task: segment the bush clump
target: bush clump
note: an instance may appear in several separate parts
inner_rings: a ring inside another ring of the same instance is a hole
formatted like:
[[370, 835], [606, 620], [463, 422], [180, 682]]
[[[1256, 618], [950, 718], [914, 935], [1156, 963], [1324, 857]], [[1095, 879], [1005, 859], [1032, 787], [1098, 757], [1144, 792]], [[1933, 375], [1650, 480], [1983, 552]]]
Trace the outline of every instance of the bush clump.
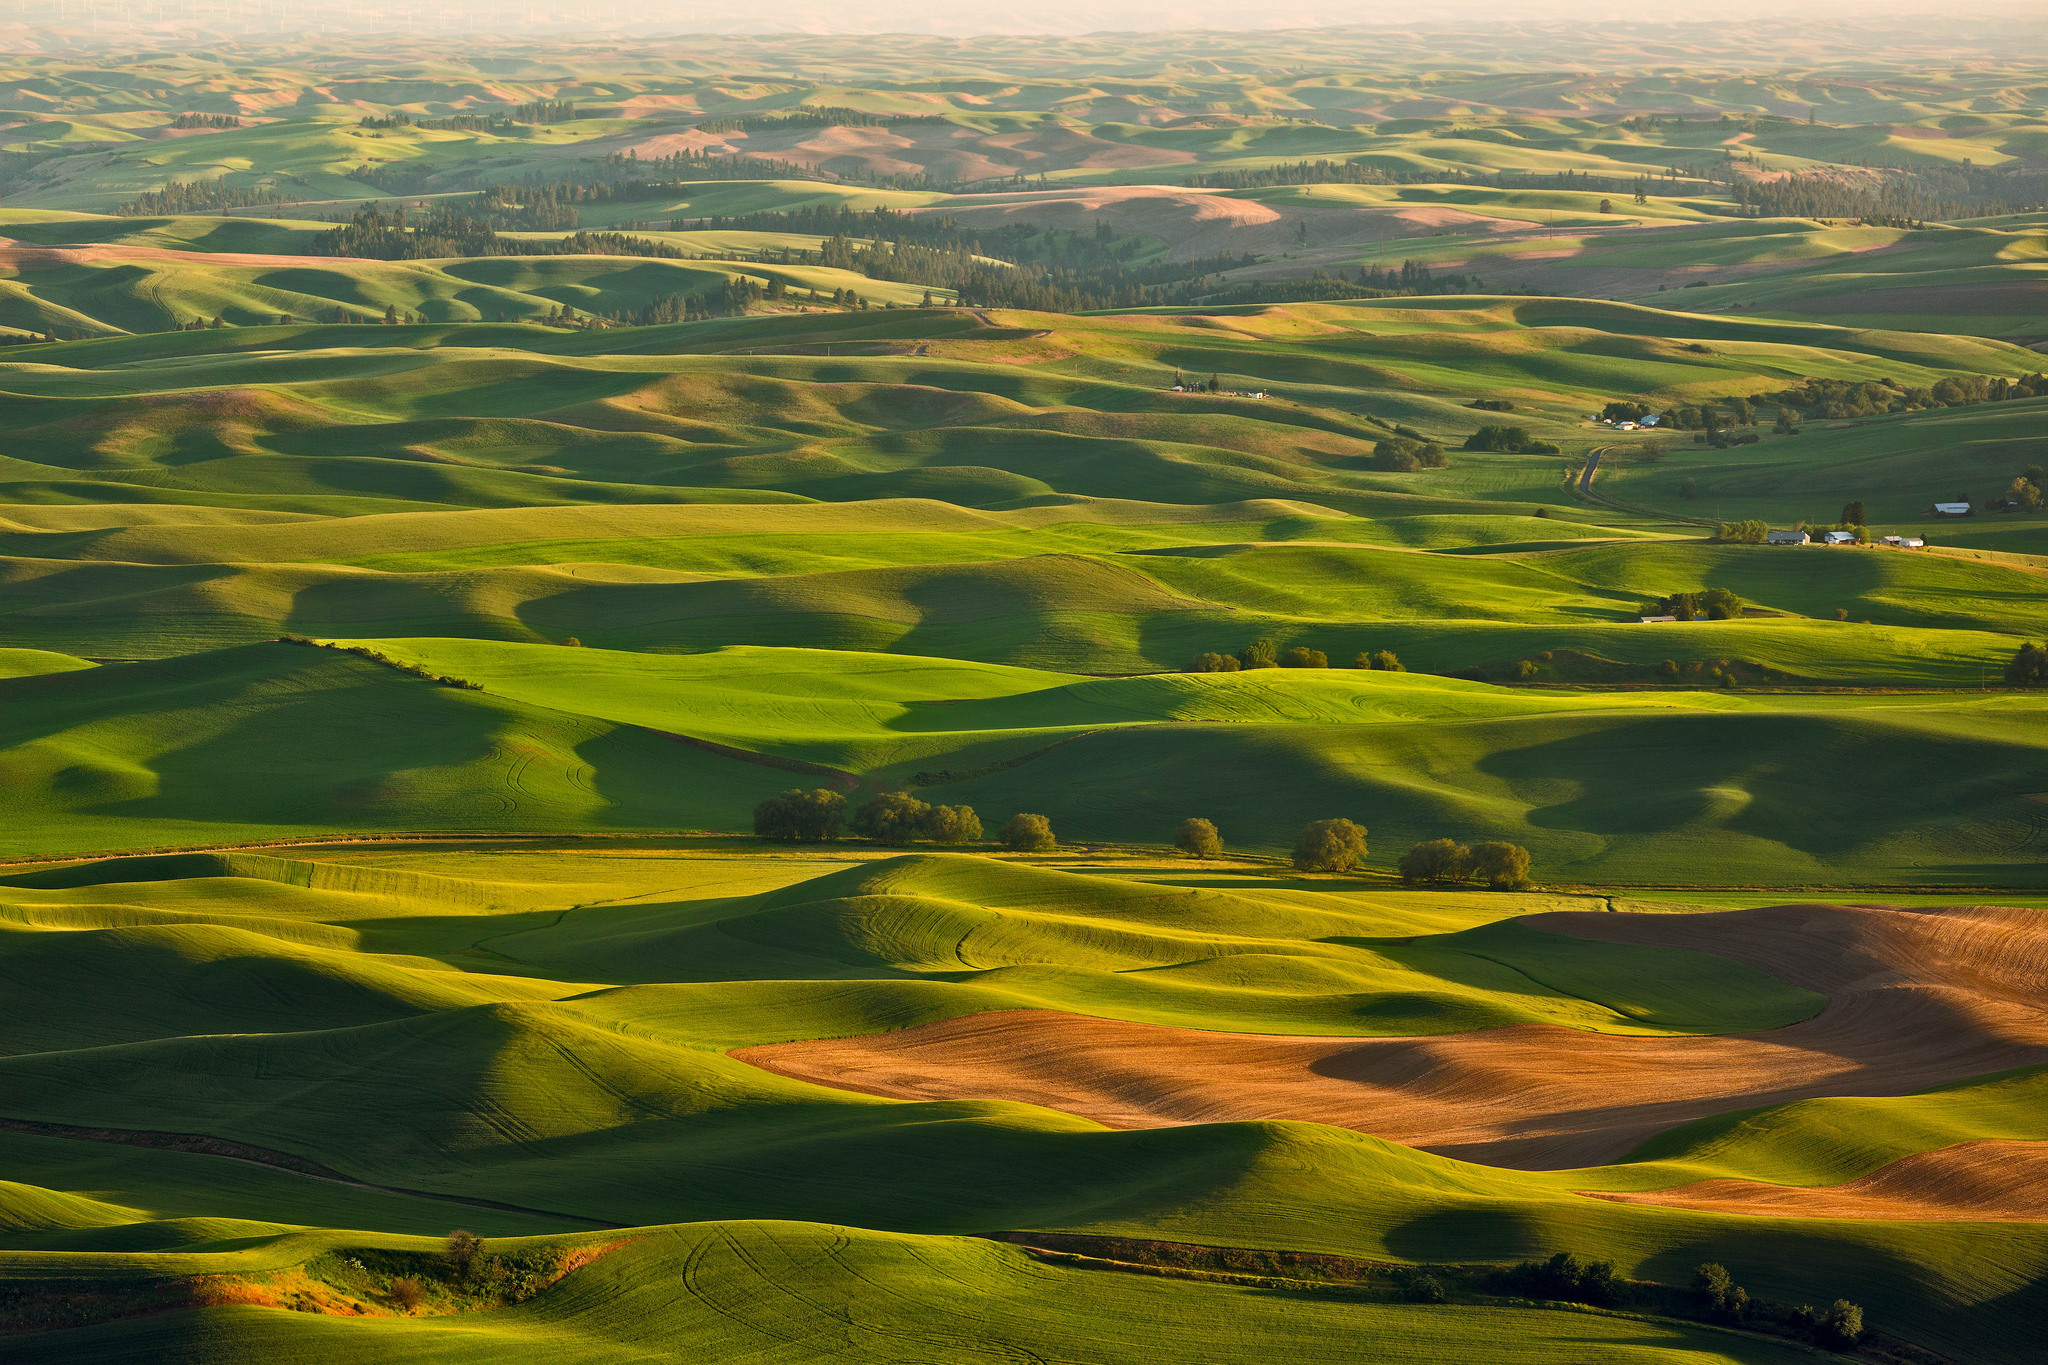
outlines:
[[1560, 1252], [1544, 1262], [1522, 1262], [1501, 1275], [1502, 1286], [1507, 1292], [1528, 1297], [1611, 1307], [1622, 1299], [1623, 1287], [1609, 1262], [1585, 1262], [1568, 1253]]
[[1864, 1334], [1863, 1311], [1860, 1306], [1838, 1298], [1829, 1308], [1820, 1311], [1805, 1305], [1792, 1312], [1793, 1326], [1816, 1343], [1831, 1350], [1843, 1351], [1854, 1349]]
[[849, 825], [855, 834], [886, 843], [904, 843], [919, 839], [945, 844], [958, 844], [979, 840], [983, 833], [981, 823], [971, 806], [932, 805], [902, 792], [886, 792], [865, 803], [856, 810]]
[[1445, 884], [1463, 881], [1468, 874], [1472, 854], [1470, 849], [1448, 838], [1438, 838], [1417, 844], [1399, 860], [1398, 869], [1404, 882], [1410, 884]]
[[1366, 828], [1344, 817], [1312, 822], [1301, 831], [1293, 855], [1293, 866], [1304, 871], [1329, 872], [1348, 872], [1362, 867], [1367, 855]]
[[2007, 681], [2021, 687], [2048, 687], [2048, 644], [2027, 643], [2022, 645], [2006, 668], [2005, 675]]
[[1394, 653], [1388, 650], [1359, 652], [1353, 660], [1353, 667], [1357, 669], [1396, 672], [1408, 671]]
[[1680, 621], [1741, 619], [1746, 604], [1725, 586], [1694, 591], [1682, 591], [1646, 601], [1639, 614], [1646, 616], [1671, 615]]
[[1398, 1290], [1403, 1300], [1414, 1303], [1443, 1303], [1446, 1299], [1447, 1293], [1444, 1285], [1437, 1277], [1425, 1271], [1411, 1269], [1397, 1272], [1396, 1277]]
[[764, 800], [754, 810], [754, 830], [758, 837], [793, 843], [828, 842], [838, 837], [847, 805], [846, 798], [840, 793], [821, 788], [808, 791], [791, 789]]
[[1706, 1315], [1719, 1321], [1735, 1323], [1746, 1317], [1750, 1308], [1750, 1299], [1745, 1290], [1735, 1282], [1725, 1267], [1717, 1263], [1704, 1263], [1695, 1270], [1692, 1287]]
[[1188, 671], [1198, 673], [1225, 672], [1241, 671], [1242, 665], [1235, 655], [1218, 653], [1211, 651], [1199, 654]]
[[1527, 849], [1507, 842], [1490, 841], [1480, 843], [1471, 849], [1467, 873], [1474, 879], [1486, 882], [1493, 890], [1520, 890], [1530, 887], [1531, 859]]
[[1176, 848], [1191, 857], [1206, 859], [1220, 856], [1223, 848], [1222, 840], [1214, 823], [1204, 818], [1190, 817], [1183, 822], [1176, 834], [1174, 842]]
[[1241, 668], [1246, 669], [1268, 668], [1277, 666], [1277, 647], [1274, 641], [1269, 638], [1259, 638], [1236, 653], [1236, 658]]
[[1324, 651], [1316, 650], [1300, 646], [1287, 649], [1277, 660], [1278, 666], [1284, 668], [1318, 668], [1325, 669], [1329, 667], [1327, 655]]
[[1433, 441], [1420, 441], [1398, 436], [1381, 440], [1376, 443], [1370, 465], [1374, 469], [1392, 472], [1414, 472], [1424, 469], [1439, 469], [1449, 467], [1448, 455], [1439, 444]]
[[999, 838], [1004, 847], [1012, 851], [1025, 852], [1049, 851], [1057, 847], [1050, 821], [1042, 814], [1020, 813], [1013, 816], [1001, 830]]
[[1404, 882], [1411, 885], [1445, 885], [1478, 879], [1496, 890], [1516, 890], [1528, 888], [1531, 859], [1525, 848], [1504, 842], [1488, 841], [1469, 848], [1446, 837], [1420, 842], [1399, 860], [1398, 869]]
[[1466, 439], [1464, 449], [1471, 451], [1495, 451], [1513, 453], [1554, 454], [1562, 453], [1556, 444], [1533, 437], [1526, 427], [1518, 425], [1485, 424]]

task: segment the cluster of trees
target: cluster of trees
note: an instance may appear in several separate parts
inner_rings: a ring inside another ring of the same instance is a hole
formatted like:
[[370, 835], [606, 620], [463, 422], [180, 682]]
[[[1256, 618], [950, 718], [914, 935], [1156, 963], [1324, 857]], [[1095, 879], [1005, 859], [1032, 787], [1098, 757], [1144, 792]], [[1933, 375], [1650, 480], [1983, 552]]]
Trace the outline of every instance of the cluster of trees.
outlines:
[[1620, 1302], [1624, 1295], [1624, 1285], [1615, 1274], [1611, 1262], [1586, 1262], [1571, 1254], [1560, 1252], [1543, 1262], [1525, 1261], [1498, 1273], [1498, 1286], [1504, 1292], [1526, 1297], [1610, 1307]]
[[729, 277], [720, 289], [706, 293], [675, 293], [663, 295], [638, 309], [625, 319], [633, 325], [656, 325], [696, 320], [709, 317], [743, 315], [764, 299], [781, 296], [783, 291], [779, 280], [765, 285], [749, 276]]
[[201, 129], [231, 129], [243, 126], [243, 122], [238, 116], [225, 114], [210, 114], [195, 112], [183, 112], [174, 117], [168, 127], [176, 130]]
[[1371, 468], [1394, 472], [1412, 472], [1424, 469], [1438, 469], [1448, 467], [1449, 462], [1447, 454], [1438, 442], [1424, 440], [1420, 441], [1398, 435], [1377, 441], [1371, 460]]
[[1873, 181], [1851, 181], [1834, 172], [1804, 173], [1764, 182], [1737, 181], [1729, 191], [1740, 212], [1748, 216], [1848, 219], [1891, 225], [1991, 216], [2023, 211], [2048, 201], [2048, 174], [2037, 172], [2011, 174], [1990, 168], [1962, 166], [1886, 170]]
[[1681, 591], [1644, 602], [1640, 615], [1673, 615], [1680, 621], [1741, 619], [1744, 609], [1744, 602], [1728, 588], [1718, 587], [1695, 591]]
[[482, 218], [438, 210], [423, 218], [409, 221], [403, 207], [387, 216], [374, 206], [355, 214], [349, 222], [316, 235], [311, 248], [315, 254], [386, 260], [440, 259], [449, 257], [601, 255], [683, 260], [685, 254], [671, 244], [652, 239], [609, 232], [577, 232], [551, 241], [500, 237]]
[[[1233, 653], [1204, 652], [1197, 656], [1187, 671], [1194, 673], [1229, 672], [1267, 668], [1329, 668], [1330, 664], [1326, 652], [1303, 646], [1295, 646], [1282, 651], [1271, 638], [1261, 638]], [[1400, 672], [1407, 671], [1392, 651], [1363, 651], [1355, 655], [1351, 666], [1356, 669]]]
[[1519, 425], [1485, 424], [1467, 438], [1463, 449], [1474, 451], [1495, 451], [1552, 455], [1561, 453], [1560, 447], [1553, 443], [1532, 437], [1528, 429]]
[[[844, 824], [855, 834], [889, 844], [922, 840], [946, 844], [973, 843], [985, 838], [982, 825], [972, 807], [929, 804], [905, 793], [884, 793], [858, 807], [848, 822], [845, 795], [822, 787], [812, 790], [790, 789], [762, 801], [753, 812], [756, 836], [791, 843], [828, 842], [839, 838]], [[1044, 815], [1020, 813], [1007, 822], [997, 836], [1000, 844], [1013, 851], [1047, 851], [1057, 846], [1049, 820]]]
[[1496, 890], [1521, 890], [1530, 886], [1531, 859], [1526, 849], [1510, 843], [1491, 841], [1468, 847], [1446, 837], [1419, 843], [1400, 859], [1398, 869], [1405, 884], [1444, 885], [1477, 880]]
[[2008, 665], [2005, 674], [2007, 681], [2021, 687], [2048, 687], [2048, 644], [2027, 643], [2022, 645]]
[[1191, 176], [1182, 181], [1185, 187], [1208, 189], [1251, 189], [1320, 184], [1383, 184], [1438, 183], [1466, 178], [1461, 172], [1416, 167], [1400, 163], [1379, 164], [1368, 158], [1356, 158], [1347, 161], [1317, 160], [1252, 169], [1212, 171]]
[[833, 127], [888, 127], [909, 124], [945, 122], [944, 115], [900, 114], [879, 114], [845, 107], [821, 106], [749, 115], [720, 117], [699, 121], [694, 125], [698, 130], [711, 133]]
[[2010, 401], [2048, 395], [2048, 375], [2039, 373], [2014, 379], [1998, 376], [1961, 375], [1946, 377], [1932, 385], [1907, 387], [1888, 379], [1861, 381], [1809, 378], [1796, 388], [1769, 395], [1769, 399], [1798, 408], [1812, 416], [1830, 419], [1859, 418], [1895, 412], [1966, 406], [1980, 403]]
[[533, 101], [514, 106], [509, 113], [512, 122], [528, 124], [554, 124], [573, 121], [579, 117], [578, 109], [572, 101]]
[[922, 840], [943, 844], [958, 844], [981, 841], [984, 830], [974, 810], [968, 806], [931, 805], [906, 793], [884, 793], [859, 807], [854, 813], [849, 825], [855, 834], [884, 843], [903, 843]]
[[2021, 474], [2016, 476], [2003, 494], [1987, 503], [1990, 511], [2038, 511], [2043, 506], [2043, 468], [2038, 465], [2031, 465]]
[[1725, 543], [1763, 544], [1767, 541], [1770, 528], [1767, 522], [1754, 519], [1719, 524], [1713, 539]]
[[1368, 853], [1367, 828], [1344, 817], [1312, 822], [1303, 829], [1296, 842], [1292, 857], [1293, 866], [1299, 870], [1317, 872], [1345, 872], [1357, 870], [1364, 865]]
[[283, 202], [284, 196], [274, 184], [251, 186], [233, 186], [209, 180], [166, 183], [161, 189], [145, 192], [132, 201], [117, 206], [112, 212], [117, 216], [150, 217], [213, 212]]
[[1479, 277], [1460, 273], [1436, 275], [1424, 263], [1405, 259], [1399, 268], [1390, 270], [1375, 265], [1359, 267], [1354, 277], [1348, 278], [1320, 268], [1305, 279], [1251, 281], [1226, 290], [1176, 301], [1239, 304], [1318, 302], [1371, 298], [1483, 293], [1484, 283]]

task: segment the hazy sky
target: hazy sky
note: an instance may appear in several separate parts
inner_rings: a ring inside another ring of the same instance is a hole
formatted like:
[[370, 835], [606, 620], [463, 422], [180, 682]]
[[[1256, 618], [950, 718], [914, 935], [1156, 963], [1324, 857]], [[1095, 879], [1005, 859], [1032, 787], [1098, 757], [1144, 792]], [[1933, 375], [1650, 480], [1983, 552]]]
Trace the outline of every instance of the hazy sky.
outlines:
[[954, 34], [1152, 31], [1198, 28], [1231, 30], [1367, 25], [1482, 24], [1491, 20], [1681, 22], [1849, 18], [1929, 14], [1928, 34], [1991, 37], [2005, 19], [2041, 19], [2040, 0], [1990, 0], [1970, 5], [1971, 22], [1958, 33], [1952, 7], [1926, 0], [1706, 0], [1680, 7], [1645, 5], [1639, 0], [1309, 0], [1268, 0], [1247, 6], [1239, 0], [1041, 0], [1029, 5], [964, 5], [951, 0], [612, 0], [597, 4], [542, 0], [129, 0], [15, 0], [0, 4], [0, 49], [14, 25], [55, 28], [79, 35], [140, 30], [289, 34], [310, 31], [447, 31], [479, 37], [627, 29], [670, 33], [909, 32]]

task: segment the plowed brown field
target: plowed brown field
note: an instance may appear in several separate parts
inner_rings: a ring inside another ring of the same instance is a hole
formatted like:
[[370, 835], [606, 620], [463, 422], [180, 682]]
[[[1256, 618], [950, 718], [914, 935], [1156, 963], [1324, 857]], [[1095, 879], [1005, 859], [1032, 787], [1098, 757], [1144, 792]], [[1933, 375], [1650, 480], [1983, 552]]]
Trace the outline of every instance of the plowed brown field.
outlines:
[[1868, 1218], [1933, 1221], [2048, 1221], [2048, 1142], [1985, 1140], [1907, 1156], [1859, 1179], [1832, 1186], [1784, 1186], [1734, 1179], [1710, 1180], [1664, 1190], [1626, 1193], [1581, 1191], [1593, 1197], [1622, 1202], [1779, 1217]]
[[1538, 1024], [1432, 1037], [1342, 1039], [1203, 1032], [1043, 1011], [991, 1012], [874, 1036], [743, 1049], [734, 1056], [783, 1075], [874, 1094], [913, 1099], [999, 1098], [1040, 1104], [1127, 1128], [1245, 1119], [1301, 1119], [1349, 1127], [1459, 1159], [1525, 1169], [1559, 1169], [1613, 1161], [1658, 1131], [1716, 1113], [1829, 1095], [1895, 1095], [2048, 1059], [2048, 1018], [2039, 989], [2048, 965], [2048, 912], [2002, 909], [1928, 911], [1804, 904], [1706, 915], [1551, 914], [1526, 921], [1550, 933], [1719, 953], [1830, 997], [1828, 1006], [1810, 1021], [1763, 1033], [1709, 1037], [1614, 1036]]

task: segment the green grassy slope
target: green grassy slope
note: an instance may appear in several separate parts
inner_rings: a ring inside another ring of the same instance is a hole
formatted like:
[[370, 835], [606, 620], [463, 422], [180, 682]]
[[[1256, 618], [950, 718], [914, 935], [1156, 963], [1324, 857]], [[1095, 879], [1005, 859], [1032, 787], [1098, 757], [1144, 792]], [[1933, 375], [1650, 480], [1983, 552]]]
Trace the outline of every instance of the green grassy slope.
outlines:
[[[1860, 1297], [1886, 1328], [1973, 1359], [2017, 1360], [2003, 1333], [2024, 1316], [2047, 1245], [2021, 1225], [1894, 1225], [1737, 1218], [1590, 1200], [1569, 1189], [1669, 1185], [1700, 1168], [1778, 1177], [1830, 1105], [1852, 1124], [1861, 1101], [1809, 1102], [1751, 1117], [1734, 1145], [1675, 1133], [1664, 1163], [1538, 1175], [1467, 1165], [1340, 1130], [1277, 1122], [1115, 1133], [1041, 1108], [980, 1102], [898, 1103], [786, 1081], [723, 1057], [737, 1043], [889, 1027], [1020, 1000], [993, 973], [964, 983], [911, 979], [963, 916], [983, 924], [971, 941], [1043, 964], [1082, 991], [1095, 967], [1227, 962], [1248, 933], [1293, 935], [1298, 962], [1384, 961], [1350, 987], [1388, 1029], [1434, 989], [1439, 1022], [1472, 1023], [1466, 1000], [1512, 1001], [1583, 1028], [1754, 1027], [1753, 1009], [1810, 1010], [1770, 979], [1716, 960], [1602, 947], [1502, 924], [1413, 941], [1415, 917], [1494, 918], [1518, 908], [1517, 897], [1243, 889], [1230, 895], [949, 857], [884, 860], [732, 899], [724, 864], [659, 858], [625, 872], [583, 855], [598, 879], [643, 887], [626, 901], [560, 915], [550, 855], [497, 854], [491, 884], [463, 890], [454, 854], [328, 863], [222, 862], [163, 860], [14, 875], [1, 895], [38, 928], [5, 936], [33, 1014], [149, 937], [106, 927], [180, 915], [182, 967], [135, 974], [128, 1009], [53, 1047], [0, 1059], [12, 1118], [211, 1134], [316, 1160], [362, 1179], [612, 1222], [792, 1218], [929, 1236], [1033, 1225], [1422, 1260], [1509, 1258], [1565, 1247], [1614, 1258], [1624, 1271], [1681, 1282], [1698, 1259], [1723, 1259], [1756, 1291], [1782, 1298]], [[14, 1224], [1, 1251], [11, 1279], [292, 1266], [325, 1246], [389, 1244], [372, 1232], [286, 1236], [244, 1224], [195, 1235], [197, 1220], [245, 1217], [256, 1199], [314, 1225], [414, 1231], [434, 1216], [422, 1199], [354, 1193], [255, 1168], [214, 1188], [199, 1178], [217, 1158], [7, 1137], [24, 1185], [0, 1201]], [[1887, 1152], [2024, 1128], [2025, 1095], [1994, 1079], [1975, 1101], [1938, 1094], [1883, 1102], [1904, 1116]], [[1312, 974], [1169, 986], [1211, 1011], [1208, 1026], [1264, 1026], [1218, 1002], [1273, 994], [1318, 1009]], [[658, 1266], [630, 1260], [476, 1328], [516, 1330], [580, 1299], [579, 1283], [672, 1301]], [[312, 1319], [304, 1350], [407, 1350], [442, 1328]], [[230, 1015], [220, 957], [193, 949], [207, 933], [261, 963], [278, 1016]], [[178, 1349], [180, 1320], [155, 1318], [66, 1336], [79, 1349]], [[541, 1233], [545, 1218], [447, 1206], [444, 1219]], [[1435, 1349], [1486, 1317], [1462, 1313], [1415, 1330]], [[367, 990], [404, 1007], [379, 1021], [345, 1012]], [[209, 1331], [258, 1332], [283, 1318], [195, 1320]], [[1542, 1003], [1526, 985], [1535, 976], [1584, 992]], [[782, 981], [727, 977], [728, 964], [780, 971]], [[604, 988], [652, 974], [663, 984]], [[672, 980], [686, 961], [702, 980]]]
[[[1013, 1247], [963, 1239], [920, 1237], [790, 1222], [742, 1222], [653, 1229], [522, 1309], [450, 1319], [341, 1321], [247, 1309], [201, 1310], [68, 1333], [61, 1346], [72, 1360], [250, 1361], [430, 1361], [460, 1359], [611, 1361], [660, 1353], [765, 1362], [806, 1362], [825, 1354], [848, 1361], [945, 1363], [1026, 1359], [1147, 1360], [1164, 1349], [1201, 1361], [1282, 1348], [1307, 1361], [1350, 1359], [1358, 1333], [1370, 1333], [1377, 1359], [1417, 1365], [1479, 1352], [1519, 1365], [1592, 1360], [1618, 1365], [1682, 1359], [1702, 1365], [1772, 1365], [1804, 1356], [1794, 1348], [1707, 1329], [1510, 1307], [1450, 1311], [1389, 1303], [1358, 1303], [1056, 1267]], [[165, 1271], [190, 1271], [234, 1261], [189, 1253], [158, 1258]], [[291, 1252], [311, 1251], [313, 1239], [297, 1239]]]
[[[465, 641], [398, 641], [375, 646], [433, 673], [482, 683], [482, 692], [450, 689], [349, 656], [279, 644], [0, 682], [9, 700], [6, 757], [19, 813], [7, 846], [14, 854], [215, 842], [345, 830], [510, 830], [745, 829], [754, 802], [798, 780], [790, 761], [919, 784], [929, 798], [971, 804], [997, 823], [1018, 809], [1046, 812], [1069, 837], [1162, 843], [1186, 814], [1209, 815], [1238, 847], [1284, 849], [1303, 822], [1345, 812], [1375, 829], [1383, 865], [1411, 842], [1445, 832], [1526, 843], [1546, 875], [1595, 882], [2030, 881], [2042, 832], [2031, 795], [2042, 710], [2025, 697], [1819, 697], [1523, 691], [1414, 674], [1297, 670], [1099, 680], [883, 655], [853, 655], [851, 670], [821, 652], [736, 649], [709, 655], [647, 656]], [[1898, 808], [1876, 796], [1907, 776], [1941, 799]], [[690, 748], [669, 733], [754, 751], [785, 770]], [[1813, 779], [1843, 764], [1877, 785]], [[261, 771], [257, 784], [218, 782], [217, 772]], [[1235, 773], [1223, 789], [1203, 774]]]

